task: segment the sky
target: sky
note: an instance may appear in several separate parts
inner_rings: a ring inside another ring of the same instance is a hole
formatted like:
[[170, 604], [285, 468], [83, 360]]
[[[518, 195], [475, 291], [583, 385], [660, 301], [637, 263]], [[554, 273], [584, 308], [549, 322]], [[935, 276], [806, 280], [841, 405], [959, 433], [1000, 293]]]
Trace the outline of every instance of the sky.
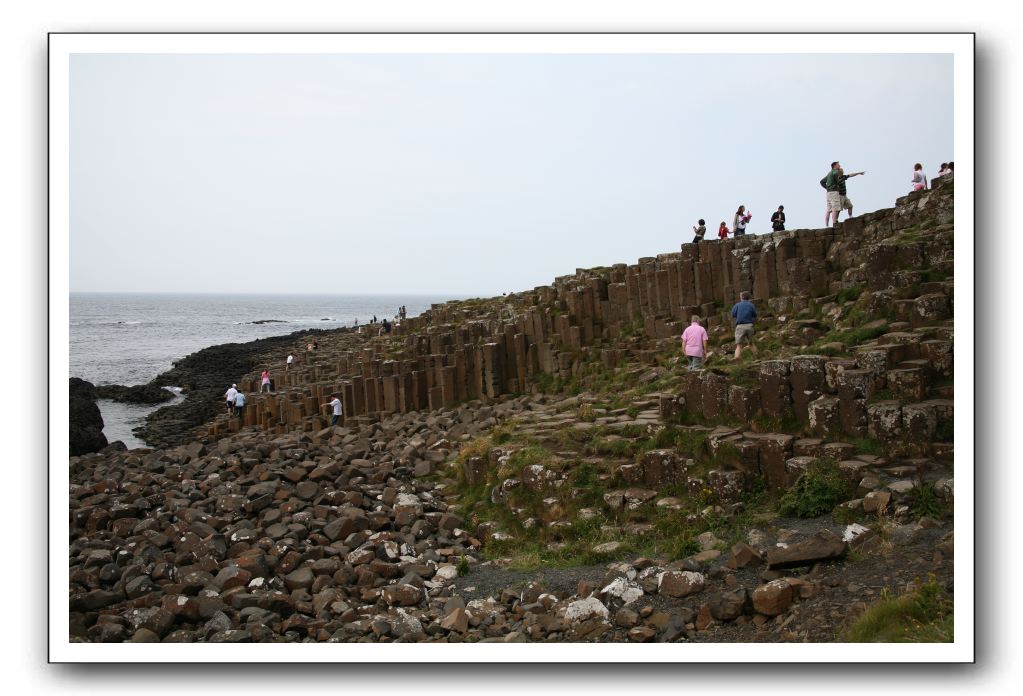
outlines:
[[825, 195], [818, 182], [837, 158], [848, 172], [866, 170], [847, 184], [857, 214], [889, 206], [908, 191], [914, 162], [932, 177], [944, 161], [953, 160], [953, 56], [946, 54], [374, 55], [75, 54], [70, 61], [70, 287], [72, 292], [392, 293], [485, 296], [530, 289], [582, 268], [611, 265], [678, 250], [700, 217], [707, 221], [709, 238], [743, 203], [753, 215], [748, 233], [769, 233], [771, 212], [784, 204], [789, 229], [823, 227]]

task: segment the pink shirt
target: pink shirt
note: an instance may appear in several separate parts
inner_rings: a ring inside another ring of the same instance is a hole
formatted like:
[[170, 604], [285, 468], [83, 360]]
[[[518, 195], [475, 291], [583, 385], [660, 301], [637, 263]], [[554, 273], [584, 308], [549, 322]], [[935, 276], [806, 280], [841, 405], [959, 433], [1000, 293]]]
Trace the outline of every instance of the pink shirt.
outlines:
[[704, 357], [704, 352], [703, 345], [708, 339], [708, 335], [705, 329], [699, 323], [691, 323], [683, 333], [681, 338], [685, 347], [685, 355], [691, 356]]

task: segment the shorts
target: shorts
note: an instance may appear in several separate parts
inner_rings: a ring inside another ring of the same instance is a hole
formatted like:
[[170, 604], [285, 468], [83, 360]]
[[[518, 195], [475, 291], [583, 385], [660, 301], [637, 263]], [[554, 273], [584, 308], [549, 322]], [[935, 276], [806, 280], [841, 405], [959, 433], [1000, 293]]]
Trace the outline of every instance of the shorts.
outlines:
[[853, 208], [853, 204], [851, 200], [847, 196], [841, 195], [841, 202], [842, 208], [850, 210]]
[[837, 191], [827, 191], [827, 212], [837, 212], [841, 211], [842, 207], [843, 196]]
[[754, 328], [753, 324], [738, 324], [735, 328], [735, 344], [751, 344], [754, 333]]
[[234, 408], [235, 404], [236, 403], [232, 400], [228, 400], [226, 403], [228, 408]]
[[915, 183], [913, 186], [913, 190], [916, 191], [922, 190], [926, 188], [926, 186], [922, 183]]

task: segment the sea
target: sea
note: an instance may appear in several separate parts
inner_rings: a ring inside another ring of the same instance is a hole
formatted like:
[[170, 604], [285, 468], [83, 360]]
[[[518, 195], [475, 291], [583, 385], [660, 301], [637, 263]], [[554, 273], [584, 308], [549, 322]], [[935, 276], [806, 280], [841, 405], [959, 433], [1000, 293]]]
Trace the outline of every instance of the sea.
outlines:
[[[368, 323], [372, 318], [393, 320], [402, 304], [411, 318], [434, 305], [461, 297], [421, 295], [169, 294], [70, 293], [70, 374], [95, 384], [143, 385], [172, 367], [172, 363], [203, 348], [224, 343], [241, 342], [290, 333], [308, 328], [329, 329]], [[151, 412], [174, 401], [151, 407], [100, 400], [98, 404], [104, 421], [104, 434], [110, 442], [121, 440], [130, 448], [147, 446], [131, 432]]]

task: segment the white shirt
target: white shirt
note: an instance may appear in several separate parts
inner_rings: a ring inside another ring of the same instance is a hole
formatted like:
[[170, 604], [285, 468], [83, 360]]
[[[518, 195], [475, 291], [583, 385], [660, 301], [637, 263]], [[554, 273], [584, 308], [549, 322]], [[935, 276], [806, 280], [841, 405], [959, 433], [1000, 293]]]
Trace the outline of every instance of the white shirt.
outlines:
[[233, 387], [228, 389], [225, 395], [227, 401], [234, 401], [236, 396], [239, 392]]
[[330, 403], [333, 409], [333, 415], [340, 416], [342, 412], [342, 405], [340, 399], [334, 398]]
[[293, 355], [289, 354], [287, 358], [287, 363], [290, 364], [293, 362]]

